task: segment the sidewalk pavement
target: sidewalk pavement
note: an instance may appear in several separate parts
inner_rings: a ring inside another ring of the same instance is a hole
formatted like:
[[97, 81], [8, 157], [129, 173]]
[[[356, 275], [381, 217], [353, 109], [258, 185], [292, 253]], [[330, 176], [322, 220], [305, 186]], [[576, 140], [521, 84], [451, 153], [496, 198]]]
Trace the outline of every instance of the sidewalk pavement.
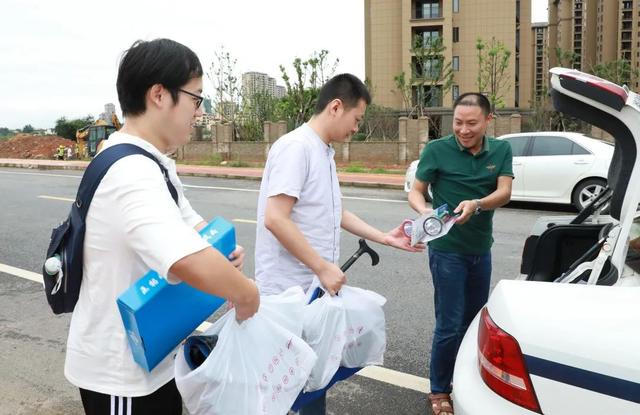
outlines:
[[[191, 165], [177, 164], [177, 173], [182, 176], [213, 177], [238, 179], [261, 180], [263, 168], [251, 168]], [[396, 174], [341, 173], [337, 173], [341, 185], [345, 186], [400, 189], [404, 189], [404, 175]], [[48, 169], [80, 170], [84, 170], [88, 164], [88, 161], [65, 160], [66, 161], [54, 160], [32, 159], [10, 159], [0, 158], [0, 167], [7, 167], [50, 170]]]

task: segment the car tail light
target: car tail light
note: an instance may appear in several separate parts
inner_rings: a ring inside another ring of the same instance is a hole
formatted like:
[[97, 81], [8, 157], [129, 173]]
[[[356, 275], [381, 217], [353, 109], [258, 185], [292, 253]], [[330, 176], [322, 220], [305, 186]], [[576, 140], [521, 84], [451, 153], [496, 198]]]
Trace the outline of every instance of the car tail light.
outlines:
[[529, 376], [521, 349], [516, 339], [501, 329], [494, 323], [485, 306], [481, 313], [480, 323], [478, 335], [478, 357], [480, 373], [482, 378], [489, 388], [502, 397], [518, 405], [538, 413], [542, 413]]

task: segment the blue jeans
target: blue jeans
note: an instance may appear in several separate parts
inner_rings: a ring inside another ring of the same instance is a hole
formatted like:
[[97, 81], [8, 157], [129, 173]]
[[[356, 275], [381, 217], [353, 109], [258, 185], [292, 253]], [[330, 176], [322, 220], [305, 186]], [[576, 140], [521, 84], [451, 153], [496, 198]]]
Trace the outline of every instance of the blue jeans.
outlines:
[[490, 287], [491, 269], [491, 252], [480, 255], [470, 255], [451, 253], [429, 248], [429, 262], [434, 288], [434, 300], [436, 323], [432, 344], [430, 367], [430, 380], [432, 393], [450, 393], [456, 355], [463, 337], [469, 325], [475, 316], [487, 301]]
[[300, 415], [326, 415], [326, 393], [321, 396], [300, 409], [298, 413]]

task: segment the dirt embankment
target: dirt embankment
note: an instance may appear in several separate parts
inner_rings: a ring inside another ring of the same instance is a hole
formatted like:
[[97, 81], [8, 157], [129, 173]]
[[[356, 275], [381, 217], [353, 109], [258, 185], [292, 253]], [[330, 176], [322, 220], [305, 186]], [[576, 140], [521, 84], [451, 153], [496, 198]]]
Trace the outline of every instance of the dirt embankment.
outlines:
[[34, 136], [26, 134], [19, 134], [6, 141], [0, 141], [0, 158], [35, 159], [53, 159], [58, 147], [61, 145], [67, 148], [74, 149], [75, 141], [52, 135], [44, 136]]

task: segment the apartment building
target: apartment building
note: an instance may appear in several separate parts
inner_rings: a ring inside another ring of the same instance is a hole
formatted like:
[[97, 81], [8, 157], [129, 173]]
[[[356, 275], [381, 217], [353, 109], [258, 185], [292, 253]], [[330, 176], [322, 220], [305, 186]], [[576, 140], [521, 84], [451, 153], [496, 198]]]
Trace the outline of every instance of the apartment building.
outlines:
[[[550, 66], [571, 66], [576, 69], [587, 69], [596, 62], [596, 45], [597, 5], [597, 0], [549, 0], [549, 24]], [[573, 58], [568, 57], [573, 53]], [[611, 2], [616, 0], [607, 0]]]
[[[572, 66], [577, 69], [589, 72], [592, 65], [610, 62], [621, 59], [627, 60], [635, 70], [640, 68], [640, 0], [549, 0], [549, 49], [554, 48], [549, 55], [550, 66]], [[566, 60], [559, 59], [555, 52], [556, 47], [563, 51], [572, 52], [576, 58], [572, 65]], [[632, 87], [638, 88], [640, 86], [637, 81]]]
[[548, 36], [548, 23], [533, 23], [532, 25], [533, 37], [532, 35], [533, 76], [532, 95], [535, 97], [541, 97], [548, 91], [549, 79], [549, 59]]
[[396, 88], [394, 77], [403, 72], [410, 78], [413, 55], [410, 50], [414, 38], [419, 35], [424, 39], [439, 37], [445, 48], [444, 54], [445, 62], [451, 62], [454, 72], [454, 86], [435, 100], [429, 102], [430, 106], [450, 107], [458, 94], [477, 90], [478, 61], [476, 43], [478, 37], [489, 42], [492, 37], [503, 42], [511, 54], [508, 70], [508, 87], [504, 95], [505, 108], [530, 108], [532, 98], [533, 78], [533, 64], [531, 14], [531, 0], [365, 0], [365, 76], [371, 83], [376, 104], [398, 109], [403, 109], [403, 93]]
[[267, 74], [259, 72], [247, 72], [242, 74], [242, 92], [245, 97], [249, 97], [258, 92], [265, 92], [276, 98], [282, 98], [286, 93], [285, 88], [276, 84], [275, 78], [271, 77]]

